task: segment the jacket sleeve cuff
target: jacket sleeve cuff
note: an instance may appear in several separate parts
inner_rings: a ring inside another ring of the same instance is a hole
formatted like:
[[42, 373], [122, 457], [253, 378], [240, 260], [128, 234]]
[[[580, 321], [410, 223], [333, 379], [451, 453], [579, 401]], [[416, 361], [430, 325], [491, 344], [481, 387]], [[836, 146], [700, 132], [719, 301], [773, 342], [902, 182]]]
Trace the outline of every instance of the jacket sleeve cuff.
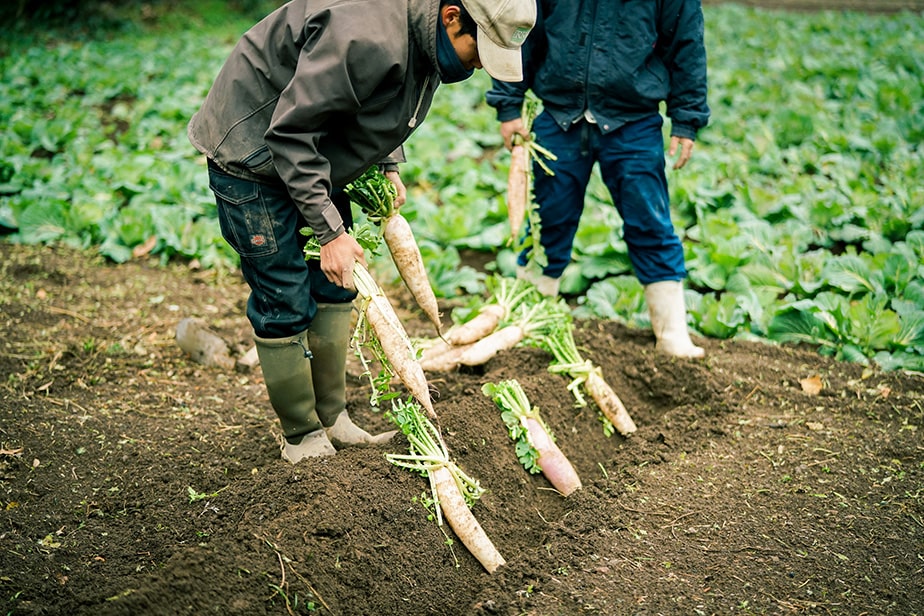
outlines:
[[379, 164], [382, 165], [402, 163], [406, 162], [406, 159], [404, 151], [403, 146], [400, 146], [392, 152], [387, 156], [380, 161], [379, 160]]
[[695, 141], [697, 136], [698, 130], [692, 126], [684, 124], [680, 124], [672, 123], [671, 128], [671, 136], [681, 138], [687, 138]]
[[343, 234], [346, 230], [341, 216], [333, 202], [328, 199], [320, 214], [320, 222], [328, 229], [320, 233], [315, 229], [320, 245], [324, 245]]
[[505, 105], [498, 108], [497, 113], [497, 118], [499, 122], [506, 122], [521, 117], [521, 106], [509, 105]]

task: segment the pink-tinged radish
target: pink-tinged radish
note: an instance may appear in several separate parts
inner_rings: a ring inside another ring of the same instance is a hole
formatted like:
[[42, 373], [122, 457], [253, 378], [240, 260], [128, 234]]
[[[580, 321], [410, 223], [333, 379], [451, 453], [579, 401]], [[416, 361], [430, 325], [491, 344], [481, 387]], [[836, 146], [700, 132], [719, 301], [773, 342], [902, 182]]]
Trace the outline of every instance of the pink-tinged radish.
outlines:
[[510, 165], [508, 172], [507, 201], [508, 218], [510, 226], [511, 240], [515, 242], [519, 236], [526, 213], [529, 201], [529, 188], [530, 176], [528, 168], [528, 161], [529, 153], [526, 146], [522, 144], [512, 145]]
[[422, 310], [440, 335], [442, 327], [438, 303], [428, 277], [420, 250], [409, 224], [394, 203], [397, 191], [393, 183], [374, 166], [345, 188], [346, 193], [366, 214], [370, 220], [381, 227], [383, 237], [400, 276]]
[[496, 384], [487, 382], [482, 388], [482, 392], [493, 399], [496, 405], [502, 409], [501, 417], [507, 427], [509, 436], [515, 443], [515, 449], [518, 459], [527, 471], [531, 473], [541, 472], [560, 493], [567, 496], [583, 486], [573, 466], [556, 444], [552, 433], [541, 417], [538, 409], [532, 406], [518, 381], [511, 379]]
[[569, 495], [582, 487], [582, 483], [573, 466], [550, 436], [543, 425], [537, 420], [533, 418], [526, 418], [527, 428], [530, 440], [539, 453], [537, 464], [542, 470], [543, 474], [555, 488], [565, 496]]
[[395, 400], [388, 417], [397, 424], [409, 442], [409, 454], [386, 454], [386, 458], [393, 464], [419, 472], [429, 479], [433, 501], [438, 504], [436, 511], [437, 524], [442, 526], [444, 517], [458, 538], [487, 571], [492, 573], [506, 563], [473, 514], [470, 508], [485, 491], [482, 487], [450, 460], [446, 446], [436, 427], [421, 414], [417, 403]]

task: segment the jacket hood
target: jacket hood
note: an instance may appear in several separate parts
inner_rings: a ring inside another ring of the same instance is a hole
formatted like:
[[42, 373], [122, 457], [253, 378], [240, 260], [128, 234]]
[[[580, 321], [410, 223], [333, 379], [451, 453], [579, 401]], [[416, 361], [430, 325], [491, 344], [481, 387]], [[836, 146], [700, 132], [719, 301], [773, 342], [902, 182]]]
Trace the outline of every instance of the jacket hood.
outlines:
[[415, 44], [424, 51], [432, 66], [434, 72], [438, 71], [436, 39], [439, 15], [439, 0], [408, 0], [408, 19]]

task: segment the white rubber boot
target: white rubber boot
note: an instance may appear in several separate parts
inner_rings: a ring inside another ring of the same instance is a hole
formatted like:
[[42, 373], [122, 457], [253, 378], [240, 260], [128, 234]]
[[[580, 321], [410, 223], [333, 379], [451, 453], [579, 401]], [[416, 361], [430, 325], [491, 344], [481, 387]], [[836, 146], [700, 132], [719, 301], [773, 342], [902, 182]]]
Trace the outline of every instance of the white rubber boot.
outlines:
[[331, 456], [336, 454], [336, 450], [329, 439], [324, 429], [320, 429], [304, 435], [299, 443], [295, 444], [289, 443], [286, 439], [282, 449], [282, 458], [290, 463], [295, 464], [306, 458]]
[[542, 295], [546, 297], [554, 298], [558, 296], [560, 287], [560, 279], [547, 276], [536, 272], [524, 266], [518, 265], [516, 269], [516, 277], [520, 280], [525, 280], [533, 284]]
[[681, 281], [661, 281], [645, 286], [645, 297], [648, 305], [651, 324], [657, 340], [656, 349], [672, 356], [684, 358], [701, 358], [705, 356], [704, 349], [694, 344], [688, 334], [683, 286]]
[[341, 449], [347, 447], [361, 447], [381, 445], [389, 442], [398, 432], [397, 430], [388, 431], [373, 435], [359, 427], [353, 422], [346, 410], [337, 415], [333, 425], [325, 428], [329, 439], [336, 449]]

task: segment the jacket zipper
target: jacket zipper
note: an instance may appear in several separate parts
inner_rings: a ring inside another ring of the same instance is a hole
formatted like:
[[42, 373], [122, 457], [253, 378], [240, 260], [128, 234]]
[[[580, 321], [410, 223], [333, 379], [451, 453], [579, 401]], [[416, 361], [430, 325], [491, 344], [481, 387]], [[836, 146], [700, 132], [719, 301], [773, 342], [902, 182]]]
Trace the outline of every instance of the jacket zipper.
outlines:
[[413, 115], [408, 122], [408, 127], [413, 129], [417, 124], [418, 120], [417, 117], [421, 108], [428, 86], [430, 79], [429, 73], [425, 78], [424, 84], [419, 96]]

